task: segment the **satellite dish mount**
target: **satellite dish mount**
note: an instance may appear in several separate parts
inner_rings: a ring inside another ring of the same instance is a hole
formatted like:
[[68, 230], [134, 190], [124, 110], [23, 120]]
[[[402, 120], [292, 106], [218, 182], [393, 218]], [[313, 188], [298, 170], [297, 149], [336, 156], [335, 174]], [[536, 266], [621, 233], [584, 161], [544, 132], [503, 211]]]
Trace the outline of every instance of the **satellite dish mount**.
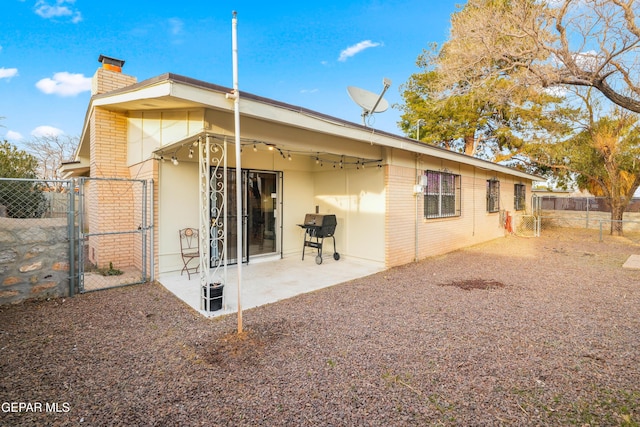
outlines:
[[392, 85], [391, 80], [385, 77], [383, 80], [383, 89], [379, 96], [376, 94], [354, 86], [348, 86], [347, 90], [351, 99], [363, 109], [361, 116], [362, 116], [362, 124], [366, 127], [366, 119], [374, 113], [385, 112], [388, 108], [388, 102], [383, 97], [388, 88]]

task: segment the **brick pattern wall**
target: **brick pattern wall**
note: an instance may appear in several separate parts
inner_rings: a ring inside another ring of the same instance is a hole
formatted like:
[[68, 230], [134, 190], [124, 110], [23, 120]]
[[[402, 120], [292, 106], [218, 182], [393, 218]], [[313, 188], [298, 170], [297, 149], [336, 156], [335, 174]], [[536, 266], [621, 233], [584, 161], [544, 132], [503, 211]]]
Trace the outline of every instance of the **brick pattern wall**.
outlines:
[[[125, 114], [95, 107], [89, 120], [90, 138], [90, 178], [130, 178], [129, 169], [127, 165], [127, 118]], [[139, 225], [132, 214], [135, 210], [134, 201], [138, 195], [131, 188], [130, 184], [119, 185], [111, 181], [90, 181], [87, 200], [89, 207], [88, 222], [90, 233], [135, 230]], [[117, 268], [135, 265], [134, 246], [134, 234], [112, 236], [95, 236], [90, 238], [88, 252], [89, 261], [98, 267], [108, 267], [110, 262]], [[94, 76], [92, 92], [94, 95], [115, 90], [136, 83], [136, 78], [121, 73], [99, 68]]]
[[387, 190], [385, 229], [386, 250], [385, 257], [387, 267], [405, 264], [414, 260], [415, 218], [415, 198], [413, 194], [413, 187], [416, 181], [416, 174], [415, 169], [391, 165], [386, 165], [385, 170], [385, 186]]
[[[511, 176], [467, 168], [468, 170], [453, 172], [461, 174], [461, 216], [452, 218], [424, 219], [424, 196], [418, 195], [417, 235], [418, 259], [442, 254], [504, 236], [506, 230], [501, 226], [501, 213], [486, 213], [486, 180], [497, 176], [500, 182], [500, 210], [507, 210], [513, 217], [514, 211], [514, 184], [521, 182]], [[413, 193], [413, 187], [416, 183], [418, 172], [415, 168], [391, 165], [386, 167], [385, 182], [388, 196], [385, 228], [386, 252], [386, 267], [397, 266], [414, 261], [416, 257], [416, 197]], [[530, 183], [527, 183], [527, 195], [530, 195]]]
[[110, 92], [136, 83], [137, 79], [135, 77], [102, 68], [99, 68], [94, 75], [92, 82], [92, 95], [95, 95]]

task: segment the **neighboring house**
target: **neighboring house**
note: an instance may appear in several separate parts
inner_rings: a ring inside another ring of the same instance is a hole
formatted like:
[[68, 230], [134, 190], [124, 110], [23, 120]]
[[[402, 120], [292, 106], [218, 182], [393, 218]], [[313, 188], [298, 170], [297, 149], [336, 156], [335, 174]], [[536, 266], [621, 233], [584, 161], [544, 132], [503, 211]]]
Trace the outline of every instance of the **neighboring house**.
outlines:
[[[504, 211], [524, 211], [531, 194], [531, 185], [538, 177], [503, 166], [432, 146], [292, 105], [246, 93], [240, 92], [240, 124], [246, 233], [246, 255], [249, 260], [259, 257], [300, 256], [304, 233], [299, 226], [307, 213], [335, 214], [337, 218], [336, 240], [340, 256], [366, 260], [392, 267], [504, 236]], [[93, 90], [75, 160], [66, 166], [67, 176], [111, 177], [153, 179], [155, 196], [154, 223], [155, 240], [154, 261], [156, 274], [182, 269], [177, 230], [189, 226], [198, 227], [201, 211], [200, 149], [207, 137], [213, 147], [221, 147], [226, 142], [230, 201], [235, 200], [234, 101], [228, 95], [231, 89], [173, 74], [165, 74], [137, 83], [135, 78], [121, 73], [123, 62], [102, 56], [103, 67], [98, 69], [93, 79]], [[122, 209], [135, 200], [95, 200], [88, 225], [118, 219], [102, 217], [107, 207], [116, 203]], [[230, 258], [235, 258], [235, 202], [228, 205]], [[111, 251], [102, 262], [114, 259], [120, 264], [134, 258], [129, 255], [117, 261], [118, 248], [100, 247], [91, 252], [95, 262], [100, 263], [100, 252]], [[213, 163], [225, 161], [212, 148]]]

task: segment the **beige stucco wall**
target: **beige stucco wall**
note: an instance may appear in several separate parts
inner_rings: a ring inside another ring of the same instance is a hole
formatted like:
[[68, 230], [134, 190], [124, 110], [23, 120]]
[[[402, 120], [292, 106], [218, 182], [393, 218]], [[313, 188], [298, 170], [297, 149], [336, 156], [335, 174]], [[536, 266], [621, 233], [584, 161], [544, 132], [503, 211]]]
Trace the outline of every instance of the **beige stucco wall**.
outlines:
[[[282, 172], [282, 239], [280, 243], [284, 256], [301, 256], [304, 232], [297, 224], [302, 222], [306, 213], [314, 213], [317, 205], [320, 213], [335, 214], [338, 221], [336, 236], [337, 251], [343, 256], [366, 259], [384, 263], [384, 188], [382, 168], [373, 167], [363, 170], [333, 170], [315, 171], [307, 157], [295, 158], [290, 162], [282, 161], [272, 153], [254, 153], [247, 150], [243, 155], [242, 168], [269, 171], [274, 169]], [[181, 161], [177, 167], [168, 162], [156, 161], [159, 166], [158, 213], [158, 254], [160, 273], [178, 270], [182, 267], [179, 252], [178, 229], [198, 225], [198, 163]], [[332, 252], [332, 240], [325, 240], [324, 249]], [[233, 158], [228, 167], [235, 167]]]
[[[384, 220], [385, 216], [384, 207], [385, 200], [384, 173], [381, 168], [374, 166], [363, 169], [338, 169], [328, 168], [322, 171], [318, 170], [314, 173], [314, 209], [317, 204], [320, 213], [335, 214], [337, 218], [336, 239], [337, 251], [342, 255], [384, 263]], [[309, 210], [310, 214], [315, 211]]]
[[[242, 155], [242, 169], [282, 172], [281, 195], [282, 234], [278, 233], [278, 248], [286, 256], [300, 256], [305, 232], [297, 225], [303, 221], [305, 214], [315, 212], [317, 206], [320, 213], [336, 214], [338, 221], [336, 236], [337, 251], [343, 256], [366, 259], [384, 263], [384, 170], [375, 166], [356, 170], [353, 165], [345, 169], [333, 168], [329, 165], [320, 166], [315, 163], [312, 148], [309, 156], [294, 152], [291, 162], [285, 159], [276, 151], [268, 151], [259, 143], [259, 151], [254, 152], [251, 145], [245, 146]], [[182, 269], [178, 236], [179, 228], [198, 226], [199, 221], [197, 149], [194, 159], [184, 159], [189, 147], [173, 146], [164, 153], [165, 161], [155, 160], [158, 170], [157, 245], [158, 267], [160, 273]], [[153, 152], [201, 131], [205, 126], [216, 134], [229, 133], [232, 122], [227, 114], [195, 109], [163, 112], [129, 112], [128, 117], [128, 163], [133, 164], [153, 157]], [[328, 141], [324, 138], [309, 139], [294, 133], [282, 136], [288, 144], [295, 140], [302, 144], [327, 144], [346, 153], [358, 153], [358, 148], [347, 146], [345, 141]], [[227, 166], [236, 167], [233, 137], [228, 138]], [[175, 167], [169, 160], [175, 149], [179, 149], [180, 164]], [[367, 144], [364, 155], [377, 156], [380, 150]], [[332, 252], [332, 240], [326, 240], [324, 248]], [[260, 127], [260, 132], [270, 133], [270, 128]], [[252, 128], [250, 120], [246, 120], [247, 128]], [[215, 143], [222, 143], [221, 138], [216, 138]]]
[[157, 237], [158, 241], [158, 267], [160, 273], [171, 271], [180, 270], [183, 266], [180, 256], [180, 247], [178, 235], [179, 230], [188, 227], [199, 228], [198, 172], [197, 163], [181, 162], [178, 166], [174, 166], [168, 161], [163, 162], [157, 161], [159, 168]]
[[204, 127], [204, 109], [189, 109], [191, 110], [128, 112], [127, 129], [128, 149], [127, 158], [129, 165], [141, 162], [151, 157], [154, 151], [164, 146], [201, 132]]

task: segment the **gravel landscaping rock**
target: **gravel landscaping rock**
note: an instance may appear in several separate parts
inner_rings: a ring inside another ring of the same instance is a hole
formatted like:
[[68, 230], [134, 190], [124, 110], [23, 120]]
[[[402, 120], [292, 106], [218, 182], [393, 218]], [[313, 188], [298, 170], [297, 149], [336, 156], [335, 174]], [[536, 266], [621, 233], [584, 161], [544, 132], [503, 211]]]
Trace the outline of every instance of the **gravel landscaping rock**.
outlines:
[[639, 425], [640, 413], [640, 271], [621, 268], [628, 256], [640, 252], [640, 247], [622, 237], [599, 243], [597, 233], [584, 230], [545, 231], [541, 238], [520, 238], [511, 236], [244, 312], [244, 332], [237, 335], [235, 314], [207, 320], [159, 285], [152, 283], [58, 299], [0, 307], [0, 425], [142, 425], [285, 426], [526, 425]]

